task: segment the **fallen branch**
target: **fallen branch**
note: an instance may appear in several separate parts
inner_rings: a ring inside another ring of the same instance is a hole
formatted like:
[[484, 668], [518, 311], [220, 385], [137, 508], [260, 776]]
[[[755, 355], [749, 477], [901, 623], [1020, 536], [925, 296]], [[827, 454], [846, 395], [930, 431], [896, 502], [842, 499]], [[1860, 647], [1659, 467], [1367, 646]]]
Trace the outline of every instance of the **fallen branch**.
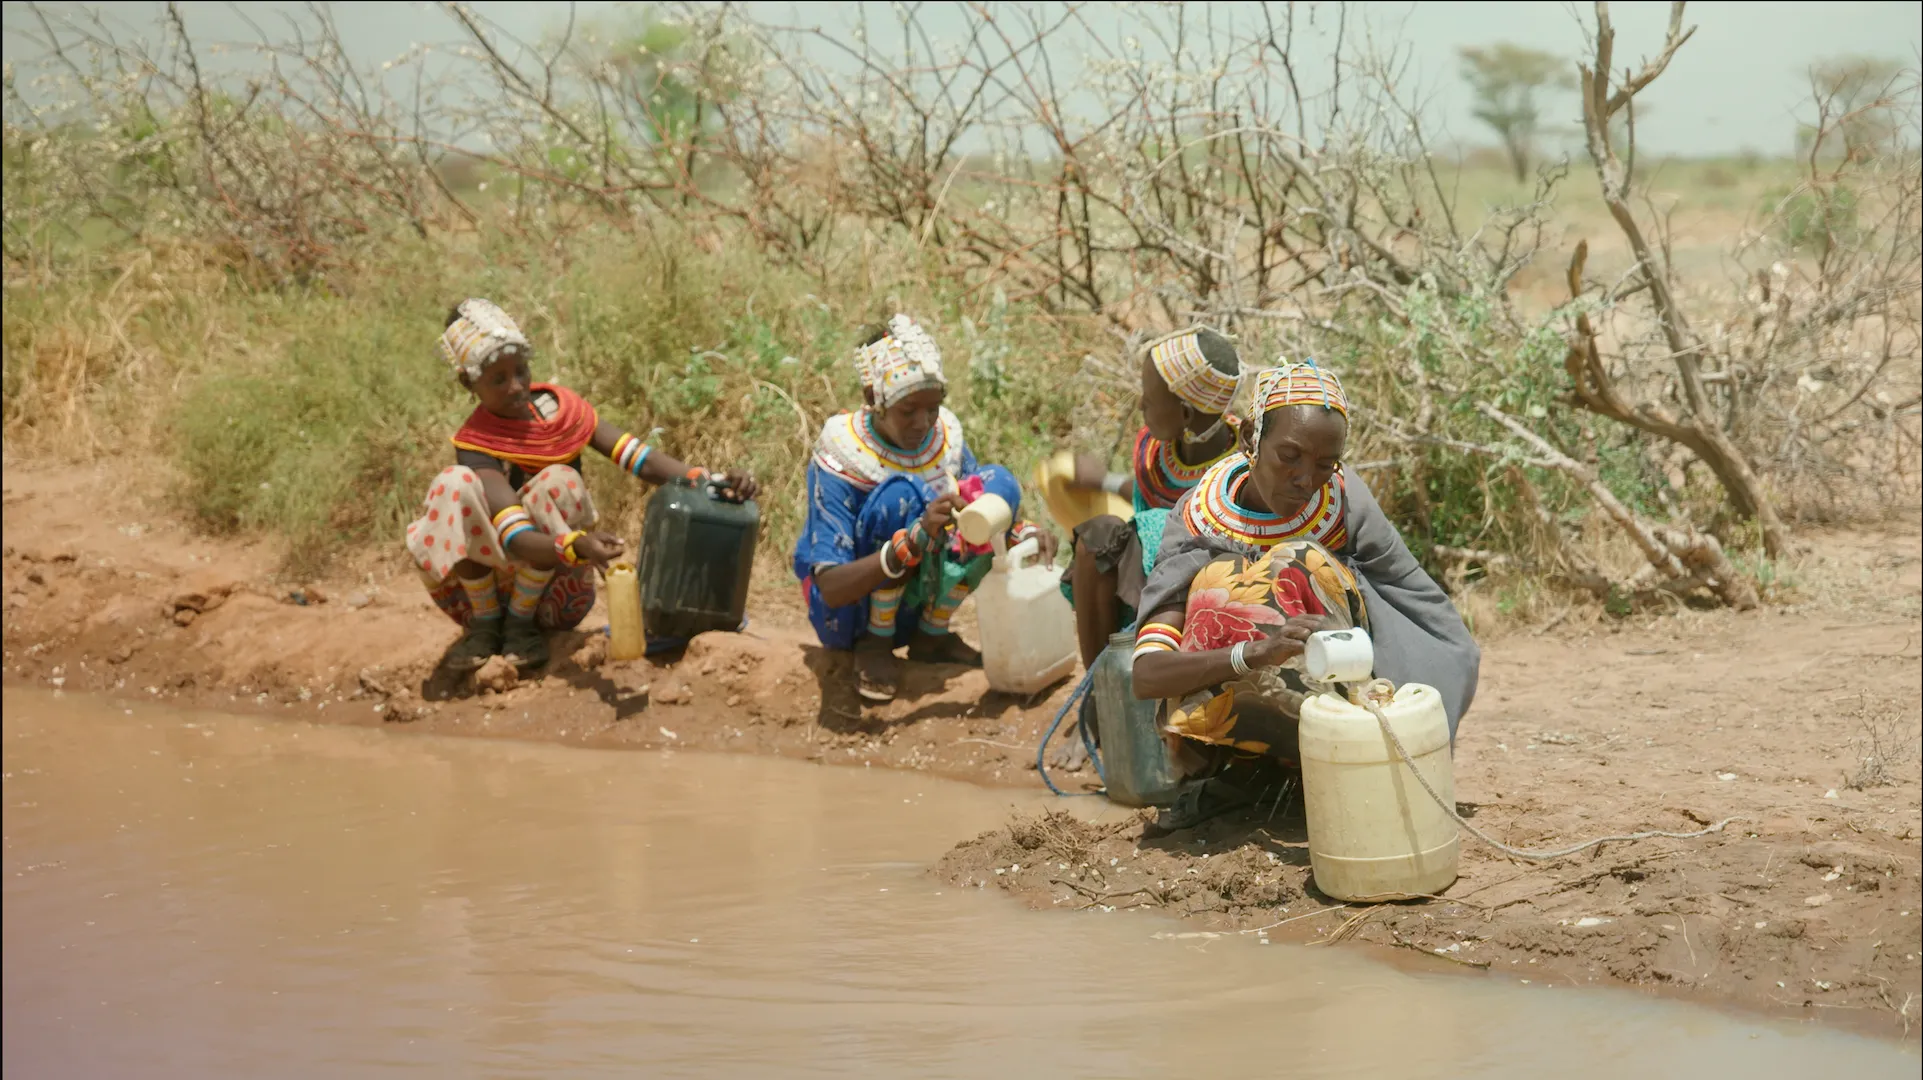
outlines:
[[1615, 496], [1593, 469], [1565, 455], [1518, 420], [1486, 402], [1478, 402], [1477, 410], [1535, 449], [1542, 463], [1573, 477], [1588, 490], [1607, 515], [1623, 529], [1666, 583], [1708, 587], [1735, 610], [1752, 610], [1760, 603], [1752, 586], [1732, 567], [1715, 538], [1685, 526], [1653, 526], [1644, 522]]

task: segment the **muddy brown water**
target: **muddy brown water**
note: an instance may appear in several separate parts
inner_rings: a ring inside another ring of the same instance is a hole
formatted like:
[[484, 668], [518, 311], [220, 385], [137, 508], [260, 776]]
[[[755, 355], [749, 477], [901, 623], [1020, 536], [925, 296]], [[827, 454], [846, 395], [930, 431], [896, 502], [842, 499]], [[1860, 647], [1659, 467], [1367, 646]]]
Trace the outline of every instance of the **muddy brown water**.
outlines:
[[1763, 1023], [1625, 993], [1544, 989], [1470, 975], [1407, 973], [1354, 952], [1188, 937], [1156, 915], [1032, 912], [990, 892], [943, 887], [924, 869], [954, 842], [1001, 822], [1012, 807], [1042, 800], [911, 775], [746, 757], [589, 751], [206, 715], [8, 690], [4, 705], [4, 1066], [7, 1077], [587, 1076], [1178, 1076], [1182, 1075], [1696, 1077], [1916, 1076], [1918, 1060], [1909, 1048], [1791, 1023]]

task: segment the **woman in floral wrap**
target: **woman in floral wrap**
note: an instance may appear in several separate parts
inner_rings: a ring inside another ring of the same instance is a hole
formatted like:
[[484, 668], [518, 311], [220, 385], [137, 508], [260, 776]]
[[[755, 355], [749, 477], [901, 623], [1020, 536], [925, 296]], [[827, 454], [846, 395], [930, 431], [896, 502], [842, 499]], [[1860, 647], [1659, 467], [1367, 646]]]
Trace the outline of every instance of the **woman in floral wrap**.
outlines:
[[1132, 684], [1139, 699], [1161, 699], [1160, 723], [1190, 783], [1149, 829], [1154, 835], [1184, 829], [1257, 800], [1297, 766], [1297, 728], [1303, 697], [1312, 691], [1301, 668], [1304, 643], [1318, 630], [1364, 628], [1375, 642], [1377, 674], [1395, 682], [1425, 682], [1441, 692], [1452, 732], [1473, 699], [1480, 653], [1447, 596], [1418, 565], [1358, 474], [1344, 467], [1348, 406], [1339, 379], [1310, 361], [1260, 372], [1238, 428], [1239, 453], [1216, 464], [1172, 509], [1157, 563], [1142, 593]]

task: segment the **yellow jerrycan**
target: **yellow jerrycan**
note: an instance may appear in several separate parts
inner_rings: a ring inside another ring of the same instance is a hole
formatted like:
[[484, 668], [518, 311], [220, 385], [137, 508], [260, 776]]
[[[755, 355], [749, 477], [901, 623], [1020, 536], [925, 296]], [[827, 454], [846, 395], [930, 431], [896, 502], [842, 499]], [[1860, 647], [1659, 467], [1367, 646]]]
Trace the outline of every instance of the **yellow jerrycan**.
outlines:
[[[1375, 901], [1435, 895], [1457, 879], [1459, 851], [1458, 824], [1427, 794], [1369, 710], [1334, 692], [1305, 697], [1300, 711], [1299, 746], [1309, 847], [1315, 885], [1326, 895], [1344, 901]], [[1453, 775], [1449, 727], [1439, 692], [1429, 686], [1410, 682], [1388, 694], [1387, 680], [1377, 680], [1361, 691], [1383, 712], [1414, 765], [1441, 799], [1453, 807]]]
[[645, 652], [639, 581], [635, 568], [626, 562], [617, 562], [610, 565], [605, 575], [610, 635], [609, 658], [616, 661], [628, 661], [641, 658]]

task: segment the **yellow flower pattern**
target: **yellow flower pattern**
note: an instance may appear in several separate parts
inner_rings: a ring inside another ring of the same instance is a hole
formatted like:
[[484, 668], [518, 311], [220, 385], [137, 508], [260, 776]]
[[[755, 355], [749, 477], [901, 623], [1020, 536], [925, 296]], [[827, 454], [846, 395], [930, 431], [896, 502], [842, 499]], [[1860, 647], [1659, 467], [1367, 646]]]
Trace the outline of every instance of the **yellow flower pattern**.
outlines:
[[1270, 748], [1268, 743], [1255, 740], [1242, 741], [1232, 738], [1236, 722], [1233, 688], [1225, 688], [1220, 692], [1194, 708], [1171, 710], [1167, 730], [1185, 737], [1213, 745], [1229, 746], [1251, 753], [1264, 753]]
[[[1330, 628], [1367, 627], [1367, 612], [1355, 573], [1313, 541], [1294, 541], [1273, 545], [1252, 561], [1238, 556], [1217, 557], [1197, 573], [1190, 586], [1191, 606], [1200, 593], [1210, 592], [1235, 604], [1264, 605], [1276, 611], [1301, 610], [1302, 606], [1283, 608], [1284, 596], [1278, 595], [1277, 581], [1287, 576], [1288, 604], [1306, 604], [1311, 613], [1319, 605]], [[1305, 686], [1297, 658], [1278, 668], [1259, 669], [1251, 674], [1165, 703], [1165, 731], [1194, 742], [1248, 754], [1271, 754], [1280, 739], [1291, 746]]]

